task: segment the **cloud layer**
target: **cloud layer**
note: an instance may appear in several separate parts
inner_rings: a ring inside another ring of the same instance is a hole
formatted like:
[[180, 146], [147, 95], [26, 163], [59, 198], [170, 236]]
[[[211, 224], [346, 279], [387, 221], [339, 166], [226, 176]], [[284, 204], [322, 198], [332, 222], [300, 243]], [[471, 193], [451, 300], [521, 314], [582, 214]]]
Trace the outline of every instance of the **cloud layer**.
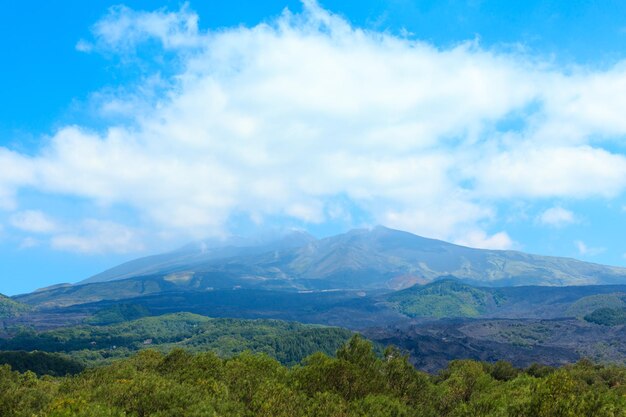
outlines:
[[[160, 45], [149, 50], [156, 56], [167, 52], [167, 71], [150, 73], [134, 90], [98, 97], [103, 116], [122, 115], [124, 120], [98, 132], [86, 126], [64, 126], [54, 133], [34, 156], [0, 147], [0, 207], [13, 215], [15, 228], [53, 233], [52, 246], [81, 252], [123, 250], [142, 247], [139, 225], [113, 223], [110, 219], [82, 219], [76, 231], [52, 229], [53, 220], [33, 210], [20, 213], [19, 190], [82, 198], [99, 207], [124, 207], [136, 212], [143, 225], [161, 235], [182, 234], [195, 237], [227, 233], [234, 218], [245, 218], [260, 226], [269, 221], [321, 224], [332, 221], [354, 226], [354, 210], [364, 214], [358, 222], [381, 223], [426, 235], [482, 247], [509, 248], [515, 244], [498, 221], [508, 201], [523, 199], [532, 202], [557, 198], [613, 198], [622, 194], [626, 185], [626, 157], [614, 147], [626, 135], [626, 62], [605, 69], [557, 68], [535, 57], [484, 49], [473, 41], [444, 50], [428, 43], [357, 28], [308, 0], [301, 15], [287, 12], [271, 23], [206, 32], [197, 27], [198, 18], [191, 10], [140, 12], [118, 6], [93, 27], [94, 40], [78, 42], [78, 50], [118, 55], [132, 63], [140, 59], [138, 50], [148, 43]], [[545, 224], [567, 223], [572, 220], [562, 208], [541, 215]]]

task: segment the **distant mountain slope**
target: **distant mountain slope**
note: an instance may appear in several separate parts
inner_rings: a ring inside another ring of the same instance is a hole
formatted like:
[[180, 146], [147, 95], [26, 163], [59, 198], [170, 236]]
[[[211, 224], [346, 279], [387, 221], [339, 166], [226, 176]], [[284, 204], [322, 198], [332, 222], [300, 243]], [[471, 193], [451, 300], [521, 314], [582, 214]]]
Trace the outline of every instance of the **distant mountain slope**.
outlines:
[[55, 307], [96, 302], [103, 300], [120, 300], [144, 296], [177, 292], [183, 292], [198, 293], [238, 289], [286, 290], [293, 291], [295, 287], [287, 280], [269, 280], [247, 275], [240, 275], [230, 272], [209, 271], [194, 273], [174, 273], [163, 276], [159, 275], [142, 276], [105, 282], [86, 283], [81, 285], [64, 286], [41, 290], [32, 293], [15, 296], [16, 301], [40, 307]]
[[626, 307], [626, 293], [622, 292], [614, 292], [616, 293], [598, 294], [585, 297], [578, 300], [569, 307], [567, 311], [571, 316], [581, 318], [597, 310], [602, 308], [617, 309]]
[[295, 231], [276, 239], [253, 239], [235, 238], [224, 241], [203, 241], [190, 244], [168, 253], [145, 257], [127, 262], [82, 281], [81, 283], [103, 282], [145, 275], [164, 274], [185, 270], [202, 270], [201, 266], [213, 261], [245, 256], [303, 246], [316, 239], [314, 237], [304, 232]]
[[31, 307], [25, 304], [15, 301], [10, 298], [0, 294], [0, 319], [5, 318], [13, 317], [29, 311]]
[[[115, 313], [120, 303], [135, 305], [140, 312], [147, 308], [150, 315], [159, 315], [180, 312], [190, 312], [211, 317], [225, 317], [251, 319], [268, 318], [315, 324], [323, 324], [357, 329], [405, 320], [407, 317], [391, 309], [374, 294], [370, 297], [358, 291], [298, 292], [241, 289], [237, 290], [191, 291], [165, 291], [134, 297], [127, 297], [123, 301], [103, 299], [97, 302], [81, 303], [81, 294], [50, 294], [49, 298], [42, 299], [39, 293], [33, 295], [39, 298], [23, 300], [36, 306], [30, 316], [5, 321], [9, 327], [32, 325], [36, 328], [48, 329], [66, 325], [71, 319], [81, 321], [95, 313], [99, 316], [106, 313]], [[92, 287], [111, 286], [113, 283], [98, 283], [75, 287], [81, 289]], [[115, 322], [120, 320], [108, 320], [105, 316], [103, 321]], [[125, 283], [126, 279], [117, 283]], [[99, 319], [95, 317], [89, 321]]]
[[[474, 249], [379, 226], [373, 229], [358, 229], [339, 235], [317, 240], [303, 233], [295, 233], [278, 240], [260, 243], [239, 243], [221, 247], [209, 247], [201, 244], [191, 245], [171, 253], [144, 258], [126, 263], [88, 279], [84, 283], [103, 282], [150, 275], [190, 277], [200, 273], [211, 273], [215, 276], [231, 276], [243, 287], [289, 288], [300, 290], [341, 289], [403, 289], [418, 283], [429, 283], [441, 276], [452, 275], [468, 283], [491, 286], [544, 285], [578, 285], [626, 283], [626, 268], [599, 265], [573, 259], [526, 254], [522, 252]], [[206, 280], [201, 285], [217, 287]]]
[[452, 318], [465, 317], [498, 318], [542, 318], [547, 319], [573, 317], [581, 318], [601, 307], [609, 307], [613, 308], [626, 307], [626, 285], [604, 285], [559, 287], [553, 286], [487, 287], [471, 286], [453, 277], [448, 277], [425, 285], [416, 285], [410, 288], [386, 294], [381, 297], [394, 310], [409, 317], [424, 318]]

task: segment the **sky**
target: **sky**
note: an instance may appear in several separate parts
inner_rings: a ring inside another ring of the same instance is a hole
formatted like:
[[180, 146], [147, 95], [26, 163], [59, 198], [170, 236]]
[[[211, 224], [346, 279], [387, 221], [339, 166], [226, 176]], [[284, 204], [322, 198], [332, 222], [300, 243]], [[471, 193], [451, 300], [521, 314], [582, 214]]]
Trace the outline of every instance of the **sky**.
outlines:
[[3, 1], [0, 22], [0, 293], [12, 295], [63, 282], [76, 282], [129, 259], [173, 249], [193, 240], [299, 229], [320, 237], [378, 224], [473, 247], [516, 250], [626, 266], [626, 146], [626, 3], [619, 1], [545, 1], [505, 2], [494, 0], [438, 1], [413, 0], [313, 1], [129, 1], [122, 3], [103, 0], [44, 2]]

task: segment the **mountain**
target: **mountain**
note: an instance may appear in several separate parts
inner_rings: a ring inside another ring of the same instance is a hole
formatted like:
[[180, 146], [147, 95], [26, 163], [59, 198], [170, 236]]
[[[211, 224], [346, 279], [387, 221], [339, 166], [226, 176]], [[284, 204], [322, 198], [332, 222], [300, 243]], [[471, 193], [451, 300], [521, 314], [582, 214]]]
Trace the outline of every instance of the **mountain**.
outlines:
[[[598, 361], [619, 362], [626, 360], [625, 338], [626, 269], [568, 259], [526, 254], [521, 252], [473, 249], [378, 226], [321, 239], [297, 232], [275, 239], [232, 239], [226, 242], [196, 242], [172, 252], [128, 262], [75, 285], [58, 285], [8, 299], [0, 298], [8, 313], [0, 317], [0, 339], [12, 340], [0, 348], [32, 350], [41, 346], [18, 345], [37, 331], [44, 343], [56, 343], [64, 349], [71, 340], [81, 340], [80, 351], [101, 345], [91, 333], [83, 337], [56, 329], [73, 325], [82, 331], [90, 325], [102, 325], [101, 343], [116, 332], [126, 333], [128, 320], [137, 319], [136, 323], [145, 324], [147, 330], [125, 344], [117, 340], [103, 350], [101, 360], [139, 348], [149, 339], [157, 340], [159, 328], [151, 317], [167, 314], [192, 313], [214, 318], [245, 319], [277, 319], [311, 324], [338, 326], [361, 332], [382, 344], [393, 343], [409, 352], [414, 365], [434, 372], [452, 359], [469, 358], [492, 361], [506, 359], [521, 367], [536, 362], [557, 365], [588, 357]], [[274, 331], [268, 336], [254, 336], [244, 343], [232, 334], [215, 341], [215, 349], [249, 344], [254, 348], [259, 340], [272, 344]], [[203, 346], [204, 341], [185, 334], [178, 340], [163, 341], [166, 345]], [[235, 321], [218, 321], [220, 332], [234, 326], [247, 335], [255, 332]], [[300, 341], [291, 340], [286, 347], [299, 346]], [[58, 357], [45, 358], [54, 364]]]
[[[293, 233], [277, 240], [260, 242], [241, 241], [221, 246], [203, 243], [190, 245], [173, 252], [134, 260], [103, 272], [80, 283], [85, 284], [149, 276], [170, 276], [171, 280], [188, 281], [199, 288], [192, 278], [197, 275], [208, 274], [233, 278], [226, 283], [234, 286], [302, 290], [342, 289], [403, 289], [418, 283], [429, 283], [442, 276], [452, 275], [468, 283], [491, 286], [540, 285], [581, 285], [626, 283], [626, 268], [599, 265], [568, 258], [533, 255], [515, 251], [487, 250], [471, 248], [422, 237], [409, 233], [379, 226], [372, 229], [360, 229], [318, 240], [302, 232]], [[202, 285], [215, 288], [220, 286], [203, 281]]]
[[573, 259], [533, 255], [515, 251], [485, 250], [465, 247], [379, 226], [372, 229], [360, 229], [318, 240], [303, 232], [294, 232], [277, 239], [248, 240], [239, 238], [224, 243], [204, 241], [188, 245], [175, 251], [130, 261], [74, 285], [54, 286], [13, 298], [18, 301], [38, 306], [60, 306], [107, 300], [117, 300], [162, 293], [186, 291], [195, 292], [240, 289], [279, 291], [388, 291], [405, 289], [417, 284], [427, 284], [449, 275], [464, 283], [482, 287], [497, 287], [531, 285], [556, 286], [626, 283], [626, 269], [589, 263]]
[[189, 244], [171, 252], [137, 259], [127, 262], [84, 280], [80, 283], [91, 283], [117, 280], [139, 276], [174, 273], [175, 272], [201, 270], [213, 261], [256, 255], [262, 253], [288, 249], [303, 246], [315, 240], [313, 236], [301, 231], [294, 231], [277, 239], [267, 238], [249, 239], [236, 237], [225, 240], [207, 240]]

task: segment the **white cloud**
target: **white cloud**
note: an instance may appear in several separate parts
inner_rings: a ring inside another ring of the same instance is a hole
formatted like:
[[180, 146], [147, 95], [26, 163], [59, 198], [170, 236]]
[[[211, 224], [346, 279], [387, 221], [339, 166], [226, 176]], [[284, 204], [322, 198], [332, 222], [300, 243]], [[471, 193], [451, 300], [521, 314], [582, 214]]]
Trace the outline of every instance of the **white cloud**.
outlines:
[[76, 43], [75, 47], [77, 51], [88, 53], [92, 51], [94, 47], [92, 44], [83, 39], [81, 39]]
[[543, 224], [556, 227], [559, 227], [576, 222], [576, 217], [575, 219], [574, 213], [559, 206], [555, 206], [550, 208], [546, 210], [538, 217], [538, 221]]
[[32, 184], [34, 181], [33, 163], [30, 159], [0, 146], [0, 209], [6, 209], [11, 210], [16, 208], [17, 204], [15, 198], [15, 193], [18, 188]]
[[50, 218], [43, 212], [34, 210], [27, 210], [18, 212], [12, 215], [10, 219], [10, 223], [13, 227], [23, 231], [38, 233], [50, 233], [56, 231], [58, 227], [55, 221]]
[[575, 240], [574, 243], [580, 255], [587, 256], [594, 256], [604, 252], [607, 248], [597, 247], [588, 247], [586, 243], [584, 241], [580, 240]]
[[[605, 143], [626, 137], [626, 123], [619, 110], [626, 106], [626, 64], [619, 63], [607, 70], [555, 68], [530, 57], [487, 50], [472, 42], [445, 48], [354, 27], [308, 0], [302, 15], [286, 13], [275, 21], [248, 28], [243, 26], [206, 33], [197, 27], [198, 17], [186, 6], [178, 11], [141, 12], [118, 6], [93, 27], [94, 39], [76, 48], [124, 54], [133, 53], [142, 42], [154, 39], [177, 58], [174, 78], [162, 80], [155, 74], [134, 90], [97, 95], [103, 114], [124, 114], [128, 121], [114, 123], [99, 133], [82, 126], [64, 126], [54, 133], [37, 155], [27, 156], [0, 147], [0, 208], [17, 209], [16, 192], [23, 188], [56, 195], [78, 196], [102, 207], [119, 206], [133, 209], [146, 224], [159, 231], [200, 236], [222, 233], [233, 216], [247, 216], [261, 224], [264, 218], [285, 218], [320, 224], [337, 214], [336, 199], [345, 198], [373, 221], [431, 236], [465, 242], [474, 246], [508, 248], [513, 243], [505, 231], [489, 236], [478, 225], [493, 227], [501, 204], [521, 199], [616, 197], [626, 188], [626, 157]], [[84, 251], [135, 250], [139, 234], [126, 231], [116, 244], [103, 244], [101, 229], [56, 236], [54, 247]], [[510, 118], [522, 119], [521, 128], [512, 133], [498, 124]]]
[[514, 247], [514, 243], [510, 237], [506, 232], [502, 231], [489, 236], [484, 232], [480, 230], [475, 230], [470, 232], [462, 238], [456, 240], [455, 243], [461, 245], [475, 248], [505, 250], [510, 249]]
[[524, 197], [528, 198], [565, 197], [583, 198], [592, 196], [613, 197], [621, 193], [626, 185], [626, 157], [588, 146], [562, 147], [531, 147], [522, 145], [513, 150], [499, 152], [483, 166], [476, 167], [476, 176], [480, 192], [493, 197]]
[[[106, 49], [118, 52], [128, 52], [134, 49], [137, 44], [152, 39], [158, 39], [166, 49], [198, 46], [201, 39], [198, 33], [198, 16], [188, 10], [186, 3], [178, 12], [168, 12], [164, 9], [153, 12], [135, 11], [123, 5], [111, 7], [107, 16], [95, 24], [92, 30], [97, 40], [97, 45], [89, 48], [97, 47], [101, 49]], [[80, 50], [79, 46], [90, 45], [84, 41], [76, 47]]]
[[52, 237], [51, 242], [51, 246], [56, 249], [89, 254], [108, 253], [123, 253], [136, 252], [140, 251], [144, 248], [138, 232], [123, 225], [111, 222], [95, 220], [85, 220], [77, 232], [66, 232]]

